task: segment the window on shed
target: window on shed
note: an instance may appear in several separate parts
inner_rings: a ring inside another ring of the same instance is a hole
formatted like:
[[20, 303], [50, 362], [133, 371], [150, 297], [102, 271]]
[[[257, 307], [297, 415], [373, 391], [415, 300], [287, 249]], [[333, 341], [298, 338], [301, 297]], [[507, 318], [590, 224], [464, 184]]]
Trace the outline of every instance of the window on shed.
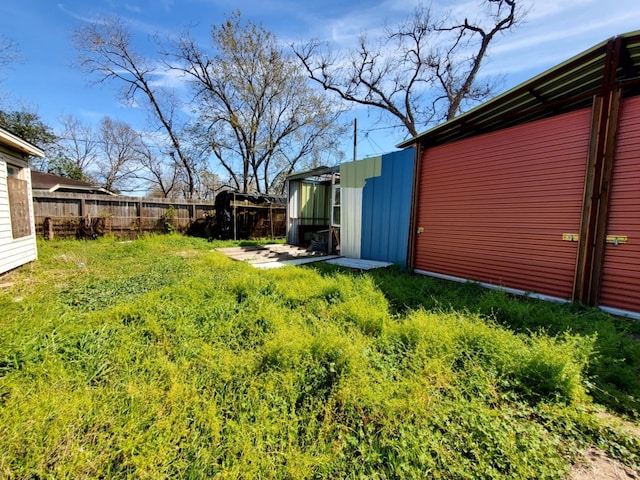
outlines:
[[28, 182], [25, 177], [26, 175], [26, 169], [7, 164], [7, 185], [12, 233], [13, 238], [19, 238], [31, 235], [31, 220], [29, 208], [29, 191]]
[[338, 227], [340, 226], [340, 212], [341, 208], [340, 189], [340, 185], [333, 185], [332, 190], [332, 207], [331, 226]]

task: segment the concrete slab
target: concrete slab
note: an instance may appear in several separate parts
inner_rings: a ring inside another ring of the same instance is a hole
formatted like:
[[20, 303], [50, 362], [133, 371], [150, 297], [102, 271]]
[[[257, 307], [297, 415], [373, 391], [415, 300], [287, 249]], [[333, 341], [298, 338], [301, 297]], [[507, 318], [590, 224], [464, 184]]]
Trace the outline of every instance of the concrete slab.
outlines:
[[343, 257], [328, 260], [327, 263], [333, 265], [362, 270], [369, 270], [379, 268], [384, 268], [393, 265], [393, 263], [389, 262], [378, 261], [362, 259], [358, 259]]
[[336, 259], [340, 257], [330, 255], [319, 257], [312, 257], [296, 259], [279, 261], [262, 263], [256, 263], [252, 264], [255, 268], [262, 269], [270, 269], [283, 267], [289, 265], [302, 265], [315, 262], [324, 261], [330, 259]]
[[301, 264], [325, 260], [329, 258], [337, 258], [337, 256], [329, 256], [322, 252], [313, 251], [309, 252], [304, 248], [290, 245], [280, 244], [275, 244], [256, 247], [234, 247], [215, 249], [234, 260], [243, 261], [260, 268], [276, 268], [277, 266]]
[[265, 269], [279, 268], [288, 265], [302, 265], [314, 262], [325, 261], [330, 264], [350, 268], [362, 270], [370, 270], [376, 268], [383, 268], [392, 265], [392, 263], [371, 260], [347, 258], [315, 251], [310, 252], [301, 247], [283, 244], [274, 244], [261, 246], [220, 248], [216, 250], [235, 260], [249, 263], [256, 268]]

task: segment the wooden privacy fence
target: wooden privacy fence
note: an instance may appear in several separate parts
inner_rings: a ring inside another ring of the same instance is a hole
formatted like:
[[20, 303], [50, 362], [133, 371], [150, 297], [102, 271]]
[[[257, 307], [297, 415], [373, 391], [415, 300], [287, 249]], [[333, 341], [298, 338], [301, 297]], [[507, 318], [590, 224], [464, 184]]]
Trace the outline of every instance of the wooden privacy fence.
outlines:
[[[153, 198], [145, 198], [59, 192], [33, 192], [33, 198], [36, 233], [46, 238], [94, 238], [103, 234], [112, 234], [120, 238], [134, 238], [144, 233], [164, 233], [175, 231], [203, 236], [217, 236], [215, 232], [215, 202], [193, 202]], [[255, 209], [249, 206], [237, 212], [238, 216], [242, 215], [242, 220], [251, 219], [253, 228], [249, 229], [246, 238], [259, 237], [261, 233], [274, 232], [274, 236], [284, 236], [284, 208]], [[208, 219], [210, 223], [211, 232], [204, 231]], [[269, 228], [265, 229], [263, 224], [268, 224]]]

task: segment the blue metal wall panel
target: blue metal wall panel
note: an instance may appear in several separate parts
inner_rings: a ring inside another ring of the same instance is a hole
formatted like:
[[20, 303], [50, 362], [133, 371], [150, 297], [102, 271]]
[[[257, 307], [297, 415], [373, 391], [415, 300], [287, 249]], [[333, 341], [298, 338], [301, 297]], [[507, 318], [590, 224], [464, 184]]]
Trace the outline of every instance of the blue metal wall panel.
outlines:
[[361, 258], [374, 260], [387, 261], [399, 264], [404, 269], [406, 265], [406, 258], [409, 235], [409, 225], [414, 152], [412, 148], [404, 150], [384, 155], [383, 154], [381, 176], [367, 179], [363, 189], [362, 206], [362, 217]]

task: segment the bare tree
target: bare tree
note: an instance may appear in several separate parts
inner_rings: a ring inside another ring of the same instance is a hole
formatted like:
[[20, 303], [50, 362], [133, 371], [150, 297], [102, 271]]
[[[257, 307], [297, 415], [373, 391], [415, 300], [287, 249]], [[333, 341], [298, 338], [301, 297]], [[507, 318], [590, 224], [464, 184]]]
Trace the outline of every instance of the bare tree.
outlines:
[[229, 189], [231, 187], [221, 180], [217, 174], [208, 171], [204, 171], [201, 173], [200, 190], [200, 198], [207, 200], [214, 200], [217, 194], [221, 191], [225, 189]]
[[[5, 37], [0, 35], [0, 67], [5, 67], [16, 61], [18, 58], [18, 48], [15, 42]], [[1, 76], [0, 80], [2, 80]]]
[[85, 181], [92, 181], [90, 170], [95, 166], [99, 151], [99, 144], [92, 127], [69, 115], [61, 118], [62, 130], [58, 136], [56, 144], [51, 155], [48, 159], [48, 172]]
[[341, 135], [342, 130], [337, 121], [339, 113], [326, 97], [319, 95], [309, 84], [297, 62], [285, 55], [274, 36], [263, 28], [250, 22], [242, 23], [238, 11], [220, 26], [212, 26], [212, 56], [200, 49], [188, 34], [182, 35], [173, 57], [181, 64], [172, 67], [191, 78], [196, 100], [194, 113], [198, 116], [197, 130], [201, 138], [206, 140], [206, 145], [229, 175], [235, 187], [244, 193], [254, 189], [267, 194], [277, 185], [281, 185], [281, 177], [291, 172], [302, 161], [317, 157], [321, 146], [331, 145], [326, 139]]
[[360, 37], [358, 46], [345, 62], [316, 39], [300, 46], [293, 46], [293, 50], [306, 69], [309, 77], [344, 100], [378, 109], [398, 121], [411, 136], [417, 135], [419, 129], [431, 124], [452, 118], [469, 105], [488, 98], [495, 86], [490, 82], [479, 83], [478, 72], [492, 42], [500, 35], [516, 26], [524, 14], [517, 0], [483, 0], [481, 11], [476, 19], [456, 20], [451, 13], [435, 19], [431, 7], [418, 7], [408, 19], [393, 28], [388, 28], [382, 41], [373, 45], [364, 34]]
[[164, 198], [173, 198], [176, 194], [176, 187], [178, 183], [180, 167], [179, 163], [169, 156], [169, 161], [163, 161], [163, 153], [148, 142], [141, 142], [137, 148], [137, 155], [143, 169], [139, 174], [139, 178], [144, 179], [152, 196], [156, 196]]
[[187, 183], [186, 195], [190, 198], [195, 195], [197, 182], [193, 159], [189, 157], [183, 144], [177, 119], [178, 106], [175, 98], [171, 93], [155, 85], [154, 81], [159, 73], [155, 64], [135, 51], [132, 44], [130, 34], [119, 19], [111, 19], [93, 23], [76, 31], [74, 39], [81, 55], [80, 65], [88, 72], [95, 75], [97, 83], [112, 80], [122, 83], [121, 95], [129, 103], [142, 103], [147, 105], [158, 126], [166, 135], [173, 154], [177, 157], [184, 172]]
[[104, 188], [111, 191], [127, 191], [136, 190], [140, 165], [139, 153], [141, 149], [141, 140], [139, 134], [126, 123], [113, 120], [108, 117], [101, 119], [99, 127], [99, 140], [102, 154], [97, 158], [95, 168], [95, 177], [98, 183]]

